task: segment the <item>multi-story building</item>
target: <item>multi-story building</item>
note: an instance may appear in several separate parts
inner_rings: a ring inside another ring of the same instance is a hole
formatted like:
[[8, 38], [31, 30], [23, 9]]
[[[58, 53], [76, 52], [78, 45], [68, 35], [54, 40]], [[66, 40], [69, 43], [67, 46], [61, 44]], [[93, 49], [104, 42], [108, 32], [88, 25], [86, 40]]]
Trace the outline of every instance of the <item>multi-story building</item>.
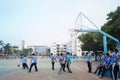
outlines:
[[77, 35], [73, 36], [72, 36], [70, 40], [66, 43], [65, 44], [61, 44], [54, 42], [51, 47], [51, 53], [58, 54], [63, 53], [63, 54], [67, 52], [69, 52], [73, 55], [80, 56], [82, 56], [81, 43], [79, 40]]
[[47, 46], [37, 45], [33, 45], [31, 46], [27, 46], [27, 48], [32, 48], [33, 52], [31, 53], [34, 53], [38, 55], [42, 54], [40, 55], [46, 55], [50, 53], [50, 48]]
[[56, 54], [57, 54], [64, 53], [62, 54], [66, 53], [67, 48], [65, 47], [67, 47], [66, 44], [61, 44], [54, 42], [51, 47], [51, 53]]
[[67, 47], [67, 52], [73, 53], [71, 54], [73, 55], [82, 56], [81, 43], [79, 40], [77, 35], [73, 36], [72, 36], [70, 40], [69, 42], [68, 40]]
[[51, 47], [51, 53], [57, 54], [69, 52], [73, 55], [80, 56], [82, 56], [81, 43], [78, 38], [79, 33], [78, 35], [72, 35], [70, 40], [66, 43], [65, 44], [61, 44], [54, 42]]

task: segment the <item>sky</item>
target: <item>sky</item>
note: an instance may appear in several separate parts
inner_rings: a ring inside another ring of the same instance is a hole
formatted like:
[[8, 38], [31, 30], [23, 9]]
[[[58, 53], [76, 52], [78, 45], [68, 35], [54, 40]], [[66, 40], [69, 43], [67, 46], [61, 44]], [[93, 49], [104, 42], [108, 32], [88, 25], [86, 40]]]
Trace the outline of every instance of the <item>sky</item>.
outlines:
[[80, 12], [84, 13], [90, 19], [100, 28], [106, 21], [107, 15], [109, 12], [114, 11], [116, 10], [119, 5], [120, 7], [120, 0], [0, 0], [0, 40], [1, 40], [6, 43], [10, 43], [11, 45], [15, 45], [20, 46], [21, 44], [21, 40], [24, 40], [26, 45], [46, 45], [50, 46], [53, 42], [57, 42], [62, 43], [69, 41], [71, 39], [70, 34], [68, 30], [75, 27], [74, 23], [79, 13]]

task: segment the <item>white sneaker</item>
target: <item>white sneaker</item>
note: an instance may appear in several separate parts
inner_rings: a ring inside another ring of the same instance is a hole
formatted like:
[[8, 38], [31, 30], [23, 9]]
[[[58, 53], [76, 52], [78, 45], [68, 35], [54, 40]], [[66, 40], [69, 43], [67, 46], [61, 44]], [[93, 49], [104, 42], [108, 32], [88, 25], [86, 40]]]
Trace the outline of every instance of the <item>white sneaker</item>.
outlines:
[[102, 76], [100, 75], [97, 77], [102, 78]]

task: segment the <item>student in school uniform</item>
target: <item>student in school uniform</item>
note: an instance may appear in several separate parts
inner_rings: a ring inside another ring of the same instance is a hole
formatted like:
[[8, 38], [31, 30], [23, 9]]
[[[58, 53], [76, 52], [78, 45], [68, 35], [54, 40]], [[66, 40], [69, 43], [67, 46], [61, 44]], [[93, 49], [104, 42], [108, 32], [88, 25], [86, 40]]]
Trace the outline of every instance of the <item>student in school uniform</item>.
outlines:
[[88, 71], [90, 74], [92, 71], [92, 56], [90, 51], [88, 51], [87, 59]]
[[65, 56], [61, 53], [59, 58], [60, 68], [58, 74], [61, 74], [62, 69], [63, 70], [65, 62], [64, 57]]
[[111, 59], [109, 53], [106, 54], [105, 62], [105, 66], [103, 67], [102, 68], [100, 75], [101, 74], [100, 76], [99, 74], [99, 78], [102, 78], [104, 75], [106, 70], [110, 70], [111, 72]]
[[67, 59], [66, 63], [67, 61], [67, 68], [69, 73], [73, 73], [72, 72], [70, 69], [71, 61], [71, 57], [69, 52], [65, 53], [67, 54], [66, 59]]
[[117, 80], [117, 73], [119, 69], [118, 62], [118, 58], [119, 58], [117, 54], [118, 54], [118, 50], [116, 48], [115, 51], [112, 47], [109, 51], [111, 55], [111, 60], [112, 70], [111, 74], [112, 72], [112, 76], [113, 80]]
[[116, 48], [114, 51], [115, 55], [114, 64], [114, 70], [113, 71], [114, 75], [114, 79], [117, 80], [117, 74], [119, 70], [119, 61], [118, 50]]
[[52, 70], [56, 69], [54, 67], [56, 58], [55, 57], [52, 52], [50, 58], [51, 59], [52, 69]]
[[36, 54], [32, 54], [31, 61], [31, 63], [29, 71], [30, 73], [33, 66], [35, 67], [35, 71], [37, 72], [38, 71], [37, 66], [37, 56], [34, 55]]
[[25, 69], [27, 69], [25, 68], [29, 69], [27, 63], [27, 59], [25, 54], [21, 59], [22, 65], [24, 70]]
[[98, 71], [98, 75], [100, 75], [101, 69], [101, 68], [105, 66], [105, 57], [103, 53], [103, 52], [98, 53], [100, 54], [100, 63], [97, 67], [94, 73], [96, 74]]
[[63, 65], [63, 71], [66, 72], [65, 67], [66, 69], [67, 59], [67, 54], [63, 54], [64, 58], [64, 62], [65, 62]]
[[118, 80], [120, 80], [120, 53], [118, 51], [118, 59], [119, 69], [117, 73], [117, 76]]

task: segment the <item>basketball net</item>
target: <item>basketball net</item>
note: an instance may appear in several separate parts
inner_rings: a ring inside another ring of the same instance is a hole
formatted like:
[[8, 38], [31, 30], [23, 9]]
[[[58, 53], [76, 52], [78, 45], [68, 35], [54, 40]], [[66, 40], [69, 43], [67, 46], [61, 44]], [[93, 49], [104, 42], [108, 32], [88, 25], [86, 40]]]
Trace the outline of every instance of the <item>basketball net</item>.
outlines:
[[69, 29], [69, 33], [71, 37], [71, 38], [77, 35], [79, 31], [79, 29], [71, 28]]

